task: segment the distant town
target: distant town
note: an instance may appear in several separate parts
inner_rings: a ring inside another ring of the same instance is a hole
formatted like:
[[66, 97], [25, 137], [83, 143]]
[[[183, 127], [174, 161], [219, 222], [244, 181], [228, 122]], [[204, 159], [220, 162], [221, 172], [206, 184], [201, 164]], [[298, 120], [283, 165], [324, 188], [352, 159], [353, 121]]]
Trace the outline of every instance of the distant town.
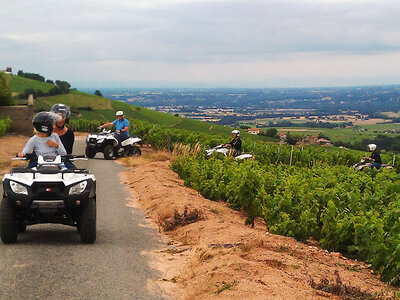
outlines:
[[132, 104], [146, 107], [155, 110], [198, 120], [217, 123], [225, 125], [252, 124], [256, 127], [270, 126], [277, 122], [282, 121], [325, 123], [350, 123], [354, 125], [373, 124], [392, 121], [391, 119], [400, 117], [400, 86], [371, 86], [369, 87], [345, 87], [317, 89], [313, 88], [293, 89], [189, 89], [175, 90], [171, 89], [149, 90], [133, 89], [129, 90], [115, 89], [101, 89], [104, 96], [117, 100], [125, 101]]

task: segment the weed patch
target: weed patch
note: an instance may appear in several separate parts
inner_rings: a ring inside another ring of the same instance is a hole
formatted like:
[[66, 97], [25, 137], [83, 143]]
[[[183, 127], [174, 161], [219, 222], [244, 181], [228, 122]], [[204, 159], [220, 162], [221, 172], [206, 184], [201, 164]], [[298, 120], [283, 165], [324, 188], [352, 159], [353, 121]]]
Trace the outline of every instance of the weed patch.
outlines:
[[397, 299], [396, 295], [388, 295], [384, 292], [376, 293], [371, 293], [366, 291], [362, 291], [360, 288], [349, 285], [343, 283], [337, 271], [335, 272], [336, 280], [332, 281], [326, 278], [322, 278], [320, 282], [316, 283], [313, 278], [310, 278], [310, 284], [312, 288], [318, 290], [329, 293], [335, 295], [343, 297], [343, 299], [354, 300], [362, 299], [363, 300], [388, 299]]
[[227, 283], [223, 284], [220, 288], [219, 287], [215, 293], [216, 294], [218, 295], [223, 292], [223, 291], [232, 289], [234, 286], [234, 285], [238, 283], [238, 281], [234, 281], [230, 283]]
[[169, 218], [162, 218], [159, 214], [158, 220], [160, 227], [165, 231], [170, 231], [174, 229], [179, 226], [183, 226], [192, 223], [196, 222], [202, 219], [202, 213], [199, 209], [195, 209], [189, 212], [187, 207], [185, 207], [183, 213], [180, 213], [176, 210], [174, 210], [173, 216]]

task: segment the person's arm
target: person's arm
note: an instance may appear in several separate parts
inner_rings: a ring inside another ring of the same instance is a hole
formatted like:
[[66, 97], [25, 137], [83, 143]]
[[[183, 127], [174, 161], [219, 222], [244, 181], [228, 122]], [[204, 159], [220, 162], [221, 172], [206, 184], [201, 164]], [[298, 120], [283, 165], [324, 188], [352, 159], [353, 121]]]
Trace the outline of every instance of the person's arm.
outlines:
[[58, 154], [62, 156], [67, 155], [67, 153], [64, 146], [61, 141], [59, 136], [56, 134], [55, 133], [52, 137], [54, 141], [58, 144], [58, 147], [56, 147], [57, 151]]
[[35, 136], [34, 136], [32, 137], [31, 137], [21, 152], [19, 153], [18, 154], [19, 157], [24, 157], [27, 153], [31, 153], [33, 149], [34, 145], [34, 141], [35, 137], [34, 139]]
[[105, 123], [105, 124], [98, 126], [101, 128], [108, 127], [114, 125], [114, 123], [112, 122], [108, 122], [110, 123]]
[[122, 132], [126, 132], [130, 129], [129, 128], [127, 125], [126, 127], [118, 131], [117, 132], [117, 133]]
[[229, 147], [232, 146], [232, 145], [234, 141], [233, 139], [231, 142], [224, 145], [225, 147]]
[[70, 141], [69, 148], [67, 153], [72, 154], [73, 150], [74, 141], [75, 141], [74, 133], [71, 130], [70, 133], [71, 131], [70, 137]]

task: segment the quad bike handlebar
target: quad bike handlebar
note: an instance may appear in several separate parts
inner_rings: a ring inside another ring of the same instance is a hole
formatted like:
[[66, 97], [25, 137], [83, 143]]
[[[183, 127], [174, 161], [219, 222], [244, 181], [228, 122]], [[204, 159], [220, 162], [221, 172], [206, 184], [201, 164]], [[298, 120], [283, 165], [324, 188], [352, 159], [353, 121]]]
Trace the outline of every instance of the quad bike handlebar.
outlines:
[[[76, 155], [68, 154], [60, 157], [62, 161], [69, 160], [76, 160], [85, 159], [87, 158], [83, 155]], [[26, 160], [37, 159], [37, 155], [33, 153], [28, 153], [23, 157], [18, 157], [18, 154], [16, 154], [16, 158], [12, 158], [12, 160]]]

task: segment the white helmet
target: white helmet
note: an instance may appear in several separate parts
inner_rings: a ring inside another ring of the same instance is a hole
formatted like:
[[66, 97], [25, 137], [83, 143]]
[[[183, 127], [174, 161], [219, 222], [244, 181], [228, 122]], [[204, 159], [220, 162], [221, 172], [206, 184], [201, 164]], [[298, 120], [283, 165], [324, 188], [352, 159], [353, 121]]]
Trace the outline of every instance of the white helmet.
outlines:
[[370, 151], [372, 151], [376, 150], [377, 146], [376, 144], [369, 144], [368, 146]]
[[117, 118], [119, 116], [123, 116], [123, 114], [124, 116], [123, 111], [117, 111], [116, 114]]
[[238, 130], [234, 130], [230, 133], [232, 134], [236, 134], [238, 137], [240, 135], [240, 131]]

